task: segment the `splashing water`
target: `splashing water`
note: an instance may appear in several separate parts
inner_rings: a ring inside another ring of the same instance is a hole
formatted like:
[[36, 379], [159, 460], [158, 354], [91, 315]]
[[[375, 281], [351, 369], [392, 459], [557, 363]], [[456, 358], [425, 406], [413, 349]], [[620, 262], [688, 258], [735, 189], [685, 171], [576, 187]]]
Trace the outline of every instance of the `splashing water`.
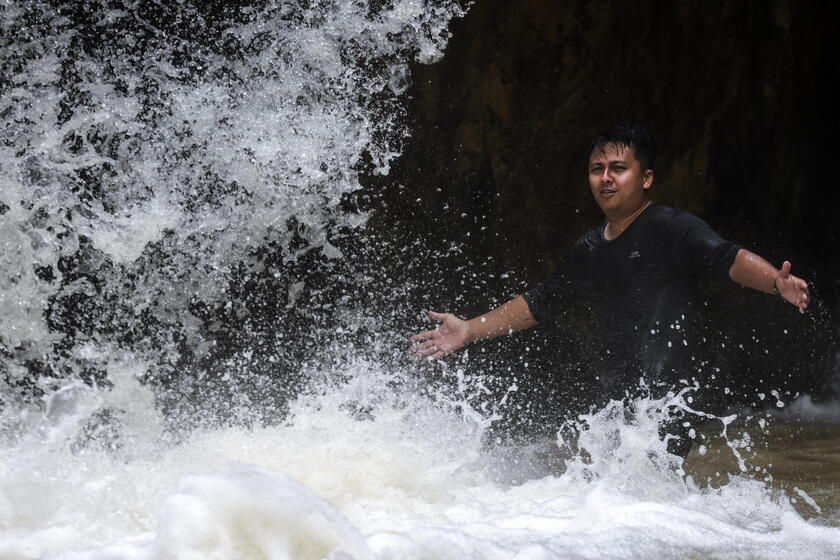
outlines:
[[[840, 530], [809, 524], [798, 515], [784, 495], [769, 491], [764, 484], [739, 475], [722, 488], [704, 490], [679, 474], [680, 459], [668, 455], [656, 433], [667, 407], [680, 399], [639, 398], [629, 403], [635, 414], [626, 416], [628, 403], [613, 403], [582, 418], [576, 453], [567, 456], [567, 468], [514, 485], [506, 484], [499, 456], [513, 452], [526, 462], [542, 459], [522, 456], [523, 449], [488, 448], [482, 441], [489, 422], [458, 395], [423, 392], [412, 375], [348, 354], [336, 370], [315, 372], [325, 379], [323, 385], [296, 400], [286, 421], [272, 426], [204, 429], [175, 440], [167, 439], [154, 410], [137, 397], [149, 390], [138, 386], [130, 372], [105, 396], [89, 388], [63, 400], [76, 400], [61, 422], [45, 413], [41, 430], [8, 446], [0, 477], [0, 516], [4, 529], [0, 550], [4, 558], [444, 558], [759, 558], [824, 558], [840, 553]], [[79, 446], [81, 418], [93, 409], [85, 400], [114, 399], [140, 417], [134, 426], [122, 426], [109, 447], [107, 439]]]
[[441, 55], [450, 19], [463, 13], [453, 2], [401, 1], [389, 2], [287, 2], [260, 8], [200, 10], [187, 3], [176, 8], [133, 2], [4, 3], [2, 10], [0, 132], [0, 234], [3, 240], [0, 264], [0, 337], [4, 378], [13, 384], [32, 377], [33, 365], [45, 377], [85, 376], [91, 347], [105, 353], [126, 346], [171, 366], [186, 347], [196, 352], [206, 347], [213, 324], [200, 311], [230, 304], [230, 278], [264, 271], [267, 247], [289, 261], [314, 249], [333, 259], [341, 254], [330, 242], [331, 232], [363, 225], [366, 215], [340, 208], [343, 197], [359, 189], [359, 172], [386, 174], [406, 132], [398, 99], [409, 83], [407, 60], [431, 62]]

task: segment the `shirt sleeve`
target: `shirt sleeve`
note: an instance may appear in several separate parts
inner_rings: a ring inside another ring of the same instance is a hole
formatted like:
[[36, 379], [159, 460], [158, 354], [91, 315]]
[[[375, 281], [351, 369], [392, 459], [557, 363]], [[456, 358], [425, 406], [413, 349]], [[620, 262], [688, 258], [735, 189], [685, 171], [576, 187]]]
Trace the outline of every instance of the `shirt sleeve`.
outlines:
[[722, 275], [727, 276], [730, 269], [741, 246], [724, 239], [713, 230], [701, 219], [687, 212], [679, 212], [674, 219], [677, 232], [683, 240], [684, 246], [687, 250], [689, 260], [699, 269]]
[[528, 305], [530, 312], [538, 324], [550, 328], [557, 328], [565, 316], [572, 311], [572, 307], [579, 298], [581, 272], [584, 265], [582, 254], [582, 244], [580, 240], [568, 255], [562, 259], [557, 269], [549, 276], [535, 287], [524, 293], [523, 297]]
[[545, 326], [550, 326], [556, 323], [558, 315], [562, 313], [563, 304], [563, 288], [567, 283], [565, 277], [557, 271], [545, 280], [523, 294], [523, 297], [528, 305], [530, 312], [538, 324]]

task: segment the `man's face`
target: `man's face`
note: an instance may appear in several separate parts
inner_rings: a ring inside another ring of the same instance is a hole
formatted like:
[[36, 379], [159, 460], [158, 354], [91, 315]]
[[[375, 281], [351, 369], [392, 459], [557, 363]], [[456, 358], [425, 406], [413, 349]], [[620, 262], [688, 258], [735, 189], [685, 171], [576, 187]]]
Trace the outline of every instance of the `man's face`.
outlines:
[[594, 150], [589, 161], [589, 180], [592, 194], [599, 206], [608, 218], [619, 218], [631, 215], [647, 200], [647, 191], [653, 183], [653, 170], [643, 170], [632, 149], [608, 143], [602, 151]]

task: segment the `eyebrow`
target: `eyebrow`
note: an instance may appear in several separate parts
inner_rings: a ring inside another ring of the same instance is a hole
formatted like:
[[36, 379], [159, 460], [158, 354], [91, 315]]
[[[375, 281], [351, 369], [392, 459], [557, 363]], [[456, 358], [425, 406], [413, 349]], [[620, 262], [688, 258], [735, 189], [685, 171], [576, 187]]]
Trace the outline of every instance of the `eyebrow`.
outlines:
[[[628, 165], [628, 162], [625, 160], [616, 159], [618, 160], [611, 160], [606, 163], [610, 164], [623, 164]], [[598, 161], [590, 163], [590, 167], [592, 167], [598, 165], [602, 165], [602, 163], [603, 162]]]

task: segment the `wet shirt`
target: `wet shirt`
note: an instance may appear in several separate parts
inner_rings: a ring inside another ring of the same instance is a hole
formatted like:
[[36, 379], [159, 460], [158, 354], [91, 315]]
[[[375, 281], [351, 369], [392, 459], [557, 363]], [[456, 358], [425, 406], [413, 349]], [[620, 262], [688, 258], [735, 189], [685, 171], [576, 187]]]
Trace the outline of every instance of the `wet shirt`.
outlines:
[[[704, 314], [707, 303], [703, 297], [702, 287], [709, 279], [728, 278], [728, 272], [740, 247], [720, 237], [703, 221], [690, 213], [659, 205], [650, 205], [615, 239], [607, 241], [601, 228], [589, 232], [577, 241], [556, 272], [535, 288], [523, 294], [532, 314], [539, 324], [551, 327], [581, 326], [588, 331], [586, 338], [592, 345], [601, 379], [608, 385], [631, 385], [643, 375], [649, 382], [674, 383], [679, 376], [690, 377], [689, 370], [702, 335]], [[589, 330], [585, 326], [587, 320], [594, 323]]]

